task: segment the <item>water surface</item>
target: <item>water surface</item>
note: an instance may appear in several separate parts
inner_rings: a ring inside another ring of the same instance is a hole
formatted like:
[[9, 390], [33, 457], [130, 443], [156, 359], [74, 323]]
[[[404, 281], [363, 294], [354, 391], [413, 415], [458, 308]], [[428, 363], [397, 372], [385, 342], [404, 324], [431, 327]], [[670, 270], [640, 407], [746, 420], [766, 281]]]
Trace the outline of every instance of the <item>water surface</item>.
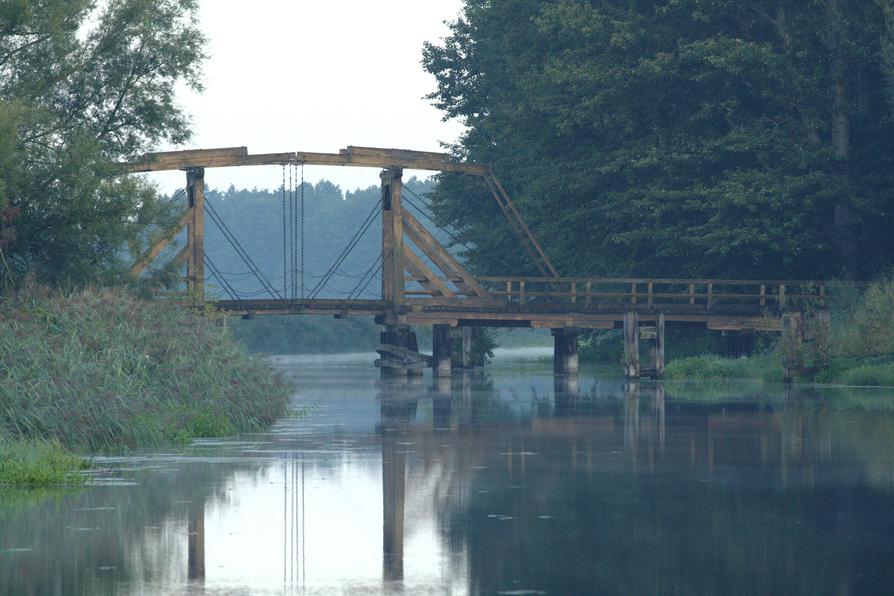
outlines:
[[268, 433], [229, 440], [199, 442], [184, 451], [122, 458], [98, 458], [88, 487], [67, 493], [0, 490], [0, 594], [211, 593], [215, 594], [298, 593], [666, 594], [727, 593], [870, 594], [889, 592], [894, 584], [894, 493], [894, 392], [889, 390], [804, 388], [786, 391], [782, 386], [626, 383], [584, 374], [577, 380], [554, 378], [547, 370], [526, 368], [504, 357], [483, 376], [457, 375], [449, 381], [382, 382], [367, 357], [279, 358], [278, 363], [298, 384], [295, 406], [312, 408], [307, 417], [284, 420]]

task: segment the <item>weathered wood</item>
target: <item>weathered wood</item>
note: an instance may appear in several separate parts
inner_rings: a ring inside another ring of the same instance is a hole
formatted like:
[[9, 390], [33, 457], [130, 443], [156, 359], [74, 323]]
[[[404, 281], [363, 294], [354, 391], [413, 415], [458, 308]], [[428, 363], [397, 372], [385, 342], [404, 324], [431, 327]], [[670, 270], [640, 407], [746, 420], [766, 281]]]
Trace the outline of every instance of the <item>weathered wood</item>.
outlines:
[[472, 341], [473, 337], [473, 329], [470, 327], [462, 327], [461, 348], [461, 365], [464, 370], [472, 369], [474, 366], [472, 350], [473, 345]]
[[538, 242], [517, 210], [508, 193], [496, 177], [491, 172], [488, 176], [504, 199], [509, 209], [514, 216], [518, 224], [523, 231], [526, 239], [534, 248], [540, 259], [538, 263], [538, 267], [545, 266], [549, 273], [555, 278], [559, 277], [558, 272], [546, 255]]
[[393, 286], [393, 304], [396, 308], [403, 302], [404, 298], [405, 285], [403, 280], [404, 272], [403, 228], [402, 205], [403, 186], [402, 179], [402, 169], [394, 167], [387, 170], [390, 180], [389, 186], [391, 195], [390, 205], [392, 213], [391, 221], [393, 228], [390, 251], [390, 256], [392, 260], [392, 273], [394, 277]]
[[655, 330], [656, 330], [655, 336], [650, 342], [651, 367], [656, 378], [660, 378], [663, 374], [665, 366], [665, 315], [660, 313], [656, 322]]
[[796, 312], [784, 313], [782, 316], [782, 338], [784, 377], [785, 382], [790, 382], [799, 376], [803, 370], [803, 353], [802, 349], [803, 339], [803, 325], [801, 314]]
[[301, 152], [273, 153], [250, 155], [245, 147], [223, 148], [147, 153], [138, 161], [120, 164], [121, 173], [134, 173], [179, 170], [202, 167], [206, 168], [294, 164], [388, 168], [396, 167], [400, 168], [461, 173], [483, 177], [490, 171], [487, 165], [454, 161], [444, 154], [403, 150], [350, 147], [337, 153]]
[[432, 361], [433, 375], [436, 377], [450, 377], [452, 373], [452, 351], [453, 341], [450, 333], [450, 329], [449, 325], [441, 324], [436, 324], [432, 326]]
[[189, 251], [187, 262], [187, 290], [195, 297], [204, 298], [205, 280], [204, 269], [204, 194], [205, 190], [204, 179], [204, 168], [195, 168], [187, 171], [187, 200], [191, 217], [188, 223], [187, 246]]
[[638, 317], [636, 312], [626, 312], [623, 319], [625, 376], [629, 379], [638, 379], [640, 375], [639, 352], [639, 326]]
[[434, 289], [441, 295], [447, 298], [453, 298], [454, 294], [450, 289], [407, 245], [403, 245], [404, 266], [413, 274], [423, 278], [418, 282], [428, 289]]
[[460, 287], [468, 290], [481, 298], [490, 298], [490, 293], [485, 290], [478, 282], [450, 253], [443, 249], [431, 233], [406, 210], [402, 214], [404, 224], [403, 231], [416, 246], [448, 277], [462, 279], [462, 282], [454, 282]]
[[555, 374], [576, 374], [579, 372], [578, 329], [553, 329], [552, 333], [554, 340], [554, 355], [553, 360]]
[[[382, 271], [382, 296], [385, 301], [393, 304], [395, 300], [394, 284], [396, 276], [393, 259], [391, 257], [391, 253], [394, 242], [393, 212], [391, 206], [392, 195], [390, 186], [391, 180], [391, 174], [388, 170], [380, 172], [382, 211], [381, 215], [382, 233], [382, 254], [383, 258]], [[402, 268], [399, 273], [403, 272]]]
[[137, 261], [130, 268], [130, 274], [135, 277], [139, 276], [151, 263], [154, 259], [158, 257], [161, 253], [170, 243], [173, 239], [193, 217], [191, 212], [188, 209], [180, 218], [176, 224], [165, 230], [153, 246]]

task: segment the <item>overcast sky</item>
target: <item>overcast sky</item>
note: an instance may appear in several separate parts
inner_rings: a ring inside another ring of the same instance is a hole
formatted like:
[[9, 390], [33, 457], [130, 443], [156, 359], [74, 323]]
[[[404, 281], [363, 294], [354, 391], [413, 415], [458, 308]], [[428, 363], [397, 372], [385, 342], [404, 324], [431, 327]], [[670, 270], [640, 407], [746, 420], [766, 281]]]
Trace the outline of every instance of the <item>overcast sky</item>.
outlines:
[[[462, 0], [327, 0], [319, 3], [308, 0], [202, 0], [200, 20], [209, 42], [203, 93], [180, 92], [181, 103], [193, 117], [194, 139], [186, 148], [205, 148], [247, 146], [250, 153], [297, 151], [335, 152], [349, 145], [388, 147], [439, 151], [439, 142], [453, 142], [462, 130], [458, 122], [441, 122], [442, 114], [422, 97], [436, 88], [435, 79], [421, 69], [421, 49], [424, 41], [438, 41], [449, 33], [444, 21], [456, 18]], [[276, 188], [282, 180], [280, 167], [254, 167], [207, 170], [206, 183], [213, 188], [242, 187]], [[326, 177], [346, 190], [378, 184], [378, 170], [360, 168], [305, 167], [305, 177], [313, 182]], [[183, 173], [152, 174], [165, 193], [184, 185]]]

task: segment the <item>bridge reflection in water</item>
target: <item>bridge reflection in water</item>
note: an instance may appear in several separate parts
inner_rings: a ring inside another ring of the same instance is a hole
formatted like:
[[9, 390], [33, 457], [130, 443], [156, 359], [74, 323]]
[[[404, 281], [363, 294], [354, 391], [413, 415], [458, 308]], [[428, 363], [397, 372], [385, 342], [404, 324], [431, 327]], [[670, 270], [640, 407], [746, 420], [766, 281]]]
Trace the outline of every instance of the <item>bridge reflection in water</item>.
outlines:
[[891, 499], [894, 494], [894, 417], [889, 393], [826, 388], [786, 391], [781, 387], [654, 384], [502, 371], [488, 376], [457, 374], [448, 379], [379, 380], [365, 366], [291, 368], [306, 394], [299, 401], [321, 404], [311, 419], [286, 421], [270, 433], [242, 440], [198, 444], [186, 455], [122, 458], [112, 476], [113, 482], [24, 507], [0, 495], [0, 593], [43, 594], [63, 584], [67, 593], [144, 592], [284, 592], [379, 591], [484, 593], [536, 590], [552, 593], [732, 592], [753, 593], [881, 593], [894, 583]]

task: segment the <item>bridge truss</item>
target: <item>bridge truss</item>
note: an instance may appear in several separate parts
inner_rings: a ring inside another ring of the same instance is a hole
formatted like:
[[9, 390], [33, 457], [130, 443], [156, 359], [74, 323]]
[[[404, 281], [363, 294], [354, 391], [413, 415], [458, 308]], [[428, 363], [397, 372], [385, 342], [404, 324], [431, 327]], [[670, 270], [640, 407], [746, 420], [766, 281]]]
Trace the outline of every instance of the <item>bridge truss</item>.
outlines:
[[[206, 265], [215, 271], [205, 254], [205, 172], [207, 168], [268, 165], [293, 166], [313, 165], [381, 168], [381, 199], [379, 204], [382, 233], [382, 277], [380, 298], [338, 300], [282, 294], [269, 287], [270, 299], [245, 299], [215, 300], [216, 308], [246, 316], [270, 314], [324, 314], [338, 316], [367, 315], [386, 327], [381, 348], [383, 370], [412, 374], [422, 367], [433, 366], [437, 374], [450, 374], [451, 329], [461, 329], [465, 355], [473, 327], [536, 327], [552, 329], [556, 340], [555, 372], [577, 372], [577, 337], [581, 330], [621, 328], [625, 331], [625, 369], [631, 378], [646, 372], [659, 376], [664, 368], [664, 330], [666, 322], [707, 324], [708, 328], [730, 332], [781, 331], [799, 342], [804, 340], [802, 312], [823, 312], [827, 290], [823, 283], [755, 280], [660, 279], [618, 279], [561, 277], [488, 165], [458, 161], [443, 153], [351, 146], [336, 153], [293, 152], [251, 155], [245, 147], [151, 153], [139, 160], [121, 165], [123, 173], [181, 170], [186, 172], [187, 208], [180, 220], [131, 267], [132, 275], [139, 276], [185, 226], [187, 230], [186, 245], [175, 258], [186, 263], [186, 286], [193, 296], [204, 297]], [[541, 277], [474, 277], [404, 205], [403, 171], [407, 169], [449, 172], [481, 177]], [[418, 351], [409, 326], [433, 325], [435, 354], [431, 357], [412, 357]], [[639, 366], [639, 340], [648, 340], [652, 359], [648, 367]], [[794, 363], [786, 369], [797, 372]]]

